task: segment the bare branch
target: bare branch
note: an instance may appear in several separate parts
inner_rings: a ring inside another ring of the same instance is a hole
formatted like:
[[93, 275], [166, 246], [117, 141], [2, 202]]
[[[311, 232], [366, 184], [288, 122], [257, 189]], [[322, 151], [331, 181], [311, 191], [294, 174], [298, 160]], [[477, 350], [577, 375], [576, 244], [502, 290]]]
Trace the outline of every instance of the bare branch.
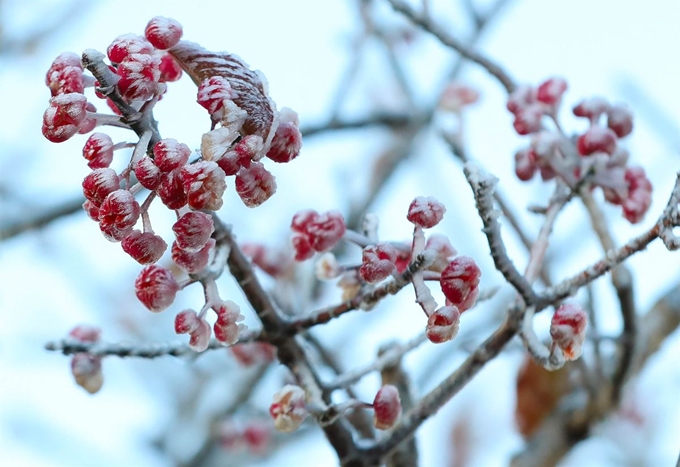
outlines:
[[405, 2], [402, 0], [387, 0], [395, 10], [400, 12], [406, 16], [414, 23], [435, 36], [442, 44], [453, 49], [462, 56], [480, 65], [496, 78], [509, 94], [517, 87], [512, 78], [504, 71], [502, 67], [490, 59], [474, 50], [470, 49], [464, 44], [456, 38], [452, 36], [443, 28], [437, 25], [429, 18], [417, 12]]

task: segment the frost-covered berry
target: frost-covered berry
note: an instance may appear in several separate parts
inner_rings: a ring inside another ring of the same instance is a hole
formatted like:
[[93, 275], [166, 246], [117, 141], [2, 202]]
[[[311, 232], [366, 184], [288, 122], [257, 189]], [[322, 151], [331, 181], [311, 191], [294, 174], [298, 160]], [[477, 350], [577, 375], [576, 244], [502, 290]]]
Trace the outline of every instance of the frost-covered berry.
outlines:
[[191, 252], [195, 252], [201, 250], [207, 243], [214, 230], [214, 225], [212, 217], [206, 213], [195, 211], [189, 211], [181, 216], [173, 226], [172, 229], [176, 237], [177, 246], [183, 250]]
[[132, 233], [133, 228], [139, 218], [141, 210], [139, 205], [132, 194], [127, 190], [119, 189], [109, 194], [102, 203], [99, 210], [99, 225], [100, 229], [104, 235], [109, 241], [116, 242], [122, 240]]
[[518, 111], [515, 115], [515, 119], [513, 123], [513, 126], [516, 132], [520, 135], [526, 135], [537, 132], [541, 129], [541, 121], [544, 114], [544, 110], [542, 106], [538, 104], [532, 104]]
[[256, 207], [262, 204], [272, 196], [276, 191], [277, 186], [274, 176], [259, 162], [253, 162], [247, 167], [242, 167], [236, 175], [235, 184], [236, 192], [247, 207], [252, 208]]
[[628, 167], [625, 173], [625, 179], [628, 185], [628, 195], [622, 204], [624, 217], [631, 223], [638, 223], [643, 219], [651, 204], [652, 199], [651, 194], [653, 188], [642, 167]]
[[140, 184], [145, 188], [151, 190], [155, 190], [161, 182], [162, 178], [162, 173], [151, 158], [144, 154], [135, 164], [134, 169], [135, 175]]
[[562, 351], [567, 360], [575, 360], [579, 358], [582, 351], [581, 347], [585, 339], [587, 320], [586, 312], [578, 305], [569, 303], [571, 304], [562, 304], [554, 313], [551, 321], [550, 332], [553, 341]]
[[600, 97], [592, 97], [583, 100], [573, 108], [573, 114], [578, 117], [588, 118], [592, 121], [596, 121], [603, 114], [609, 109], [609, 103], [604, 99]]
[[580, 154], [586, 156], [593, 154], [595, 152], [602, 152], [612, 155], [616, 149], [617, 145], [617, 136], [615, 132], [608, 128], [604, 128], [599, 126], [592, 126], [582, 135], [577, 139], [577, 149]]
[[170, 54], [166, 53], [160, 57], [160, 62], [159, 67], [160, 75], [159, 82], [161, 83], [178, 81], [181, 77], [183, 73], [183, 71], [179, 64]]
[[162, 50], [168, 49], [176, 45], [182, 36], [183, 32], [181, 24], [177, 21], [173, 19], [160, 16], [156, 16], [150, 20], [145, 29], [145, 36], [150, 43], [155, 47]]
[[99, 327], [90, 325], [78, 325], [69, 331], [68, 337], [83, 343], [93, 343], [99, 341], [101, 334], [101, 330]]
[[164, 205], [171, 209], [177, 210], [186, 205], [188, 200], [183, 179], [183, 171], [181, 167], [165, 174], [162, 174], [160, 183], [157, 187], [156, 191]]
[[476, 89], [464, 83], [457, 81], [447, 84], [441, 95], [438, 106], [442, 110], [453, 112], [460, 112], [465, 107], [478, 101], [480, 95]]
[[152, 98], [158, 92], [158, 85], [160, 78], [160, 58], [154, 55], [144, 54], [130, 54], [118, 65], [117, 72], [120, 78], [117, 84], [118, 89], [124, 98], [129, 101], [146, 101]]
[[331, 211], [321, 214], [311, 210], [299, 211], [293, 218], [291, 227], [294, 232], [293, 240], [293, 244], [296, 250], [296, 259], [307, 255], [307, 248], [310, 247], [317, 252], [324, 252], [329, 250], [337, 244], [345, 233], [346, 228], [343, 216], [338, 211]]
[[273, 401], [269, 409], [270, 414], [274, 421], [275, 427], [278, 431], [287, 432], [293, 432], [299, 427], [308, 415], [306, 407], [305, 392], [301, 387], [293, 385], [286, 385], [273, 395]]
[[549, 105], [554, 105], [558, 104], [567, 88], [567, 84], [565, 80], [558, 77], [554, 77], [545, 81], [538, 87], [536, 96], [538, 101], [542, 102]]
[[607, 125], [619, 138], [623, 138], [631, 133], [633, 128], [633, 114], [627, 106], [621, 104], [617, 104], [610, 107], [607, 111]]
[[339, 264], [335, 255], [331, 252], [326, 252], [320, 256], [315, 265], [315, 274], [318, 280], [331, 280], [336, 278], [344, 271], [343, 267]]
[[427, 270], [439, 272], [443, 271], [457, 253], [455, 249], [451, 244], [448, 238], [444, 235], [435, 233], [429, 236], [426, 242], [425, 249], [433, 251], [437, 254], [435, 260], [427, 269]]
[[199, 318], [196, 312], [190, 309], [186, 309], [176, 315], [174, 326], [176, 334], [190, 334], [189, 348], [197, 352], [202, 352], [208, 348], [210, 341], [211, 333], [210, 326], [205, 319]]
[[84, 210], [90, 219], [95, 220], [93, 221], [99, 222], [99, 206], [95, 204], [89, 200], [86, 200], [82, 205]]
[[481, 271], [472, 258], [467, 256], [461, 256], [453, 259], [440, 275], [440, 283], [442, 291], [448, 301], [446, 304], [457, 307], [459, 312], [463, 312], [474, 306], [478, 293], [478, 288], [480, 281]]
[[284, 107], [280, 112], [279, 123], [266, 156], [270, 159], [276, 162], [283, 163], [289, 162], [298, 156], [302, 145], [302, 136], [298, 127], [299, 123], [298, 116], [293, 110]]
[[359, 273], [364, 280], [370, 283], [375, 283], [381, 281], [389, 276], [396, 270], [395, 263], [397, 257], [397, 253], [394, 247], [388, 243], [378, 243], [380, 244], [364, 247], [362, 254], [362, 263], [359, 269]]
[[173, 244], [171, 250], [171, 256], [174, 263], [181, 268], [190, 274], [198, 273], [208, 265], [210, 257], [210, 253], [216, 242], [211, 237], [200, 250], [193, 252], [182, 250], [178, 245], [176, 241]]
[[113, 41], [109, 46], [107, 50], [107, 54], [110, 61], [115, 64], [123, 62], [129, 55], [136, 54], [151, 54], [153, 51], [153, 45], [144, 38], [135, 34], [128, 33], [117, 37]]
[[401, 416], [402, 408], [398, 389], [394, 385], [388, 384], [382, 387], [377, 393], [373, 402], [374, 414], [374, 427], [380, 430], [385, 430], [389, 429], [395, 425]]
[[162, 311], [171, 305], [174, 300], [176, 294], [179, 290], [179, 285], [170, 271], [163, 267], [156, 265], [149, 265], [142, 269], [135, 282], [135, 293], [137, 297], [147, 309], [153, 312], [158, 312]]
[[65, 52], [56, 57], [47, 72], [45, 81], [51, 92], [52, 97], [62, 94], [75, 93], [83, 93], [84, 89], [83, 74], [83, 70], [80, 59], [76, 54], [69, 52]]
[[244, 316], [240, 312], [240, 307], [232, 301], [226, 300], [214, 309], [217, 315], [217, 319], [214, 326], [214, 331], [216, 339], [226, 344], [234, 344], [238, 341], [239, 335], [239, 331], [244, 327], [238, 323], [243, 320]]
[[445, 206], [433, 197], [426, 197], [418, 196], [411, 203], [408, 210], [407, 218], [410, 222], [423, 228], [431, 228], [438, 224], [442, 220], [446, 210]]
[[113, 142], [107, 134], [101, 133], [93, 133], [86, 142], [83, 148], [83, 156], [88, 162], [88, 166], [93, 169], [110, 167], [113, 157]]
[[276, 348], [270, 344], [263, 342], [248, 342], [230, 346], [230, 351], [238, 363], [246, 367], [261, 363], [268, 363], [274, 361], [276, 357]]
[[213, 76], [204, 80], [198, 87], [197, 98], [197, 102], [208, 111], [212, 118], [217, 121], [221, 120], [224, 116], [224, 105], [225, 101], [231, 101], [236, 95], [228, 80], [221, 76]]
[[101, 365], [101, 357], [95, 356], [85, 353], [77, 353], [72, 357], [71, 364], [71, 371], [77, 384], [91, 394], [97, 393], [101, 388], [103, 384], [103, 377]]
[[94, 206], [99, 207], [107, 196], [120, 188], [120, 180], [117, 174], [113, 169], [107, 168], [103, 168], [94, 170], [84, 178], [82, 183], [83, 193], [86, 199], [91, 202]]
[[518, 87], [508, 96], [507, 109], [514, 114], [516, 114], [530, 105], [535, 104], [537, 100], [536, 91], [533, 87], [526, 85]]
[[64, 142], [76, 134], [79, 130], [80, 126], [87, 116], [87, 99], [83, 94], [75, 93], [61, 94], [51, 98], [49, 102], [49, 106], [45, 111], [43, 117], [42, 134], [50, 141], [56, 143]]
[[200, 161], [193, 164], [184, 166], [180, 169], [182, 174], [182, 179], [189, 207], [196, 210], [206, 209], [211, 210], [218, 210], [223, 206], [223, 201], [222, 197], [226, 188], [225, 173], [215, 162], [209, 161]]
[[156, 263], [163, 255], [167, 248], [167, 243], [159, 236], [151, 232], [142, 232], [138, 230], [133, 230], [127, 237], [123, 239], [121, 243], [122, 249], [136, 261], [140, 264], [144, 265]]
[[429, 316], [426, 328], [426, 334], [428, 339], [434, 343], [442, 343], [453, 339], [458, 334], [460, 319], [460, 313], [457, 307], [453, 306], [445, 306], [438, 309]]
[[291, 242], [295, 253], [294, 257], [296, 261], [303, 261], [311, 258], [314, 254], [314, 250], [307, 235], [300, 233], [294, 232], [291, 238]]
[[523, 181], [528, 181], [535, 175], [537, 167], [535, 160], [531, 155], [531, 151], [527, 148], [517, 151], [514, 156], [515, 162], [515, 172], [518, 178]]
[[242, 138], [221, 156], [216, 161], [219, 166], [224, 170], [226, 175], [235, 175], [243, 168], [248, 168], [253, 160], [256, 158], [263, 148], [263, 143], [262, 138], [256, 135], [248, 135]]
[[154, 162], [160, 171], [166, 173], [183, 166], [187, 163], [191, 153], [190, 148], [185, 143], [180, 143], [176, 140], [171, 138], [166, 138], [157, 142], [153, 148]]
[[278, 277], [287, 273], [292, 265], [290, 256], [287, 251], [270, 247], [256, 243], [246, 243], [241, 246], [243, 254], [249, 257], [253, 264], [272, 277]]

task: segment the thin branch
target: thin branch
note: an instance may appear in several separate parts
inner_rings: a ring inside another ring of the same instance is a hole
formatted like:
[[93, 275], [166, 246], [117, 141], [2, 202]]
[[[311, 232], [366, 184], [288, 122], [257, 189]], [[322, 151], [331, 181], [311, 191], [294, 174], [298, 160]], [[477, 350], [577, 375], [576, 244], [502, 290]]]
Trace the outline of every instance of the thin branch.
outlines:
[[394, 113], [377, 113], [366, 116], [350, 119], [331, 119], [324, 123], [313, 125], [309, 125], [303, 126], [300, 130], [304, 139], [310, 137], [333, 131], [344, 130], [352, 130], [368, 128], [379, 126], [387, 127], [393, 129], [398, 129], [413, 125], [419, 125], [423, 124], [429, 120], [426, 115], [418, 115]]
[[425, 258], [421, 255], [400, 275], [398, 280], [391, 280], [374, 288], [368, 288], [363, 292], [351, 299], [336, 305], [320, 309], [305, 317], [286, 322], [282, 330], [283, 335], [293, 335], [304, 329], [307, 329], [320, 324], [325, 324], [334, 319], [348, 312], [358, 309], [370, 309], [383, 299], [389, 295], [395, 295], [408, 284], [413, 274], [427, 265]]
[[453, 49], [462, 56], [480, 65], [499, 81], [508, 93], [512, 93], [516, 87], [514, 81], [501, 66], [485, 56], [472, 49], [468, 48], [465, 44], [449, 34], [446, 29], [435, 24], [431, 19], [416, 11], [404, 1], [400, 0], [387, 0], [395, 10], [407, 16], [411, 21], [436, 37], [442, 44]]
[[508, 282], [513, 285], [527, 306], [534, 304], [536, 300], [536, 295], [528, 282], [517, 270], [507, 254], [500, 232], [500, 226], [497, 219], [499, 212], [494, 209], [492, 196], [497, 180], [481, 172], [473, 163], [467, 163], [464, 167], [465, 176], [472, 189], [479, 215], [484, 225], [483, 231], [487, 238], [491, 255], [497, 270], [502, 273]]
[[[102, 356], [133, 357], [151, 359], [166, 356], [180, 357], [189, 355], [196, 356], [202, 354], [193, 350], [185, 343], [109, 343], [105, 342], [85, 343], [69, 339], [63, 339], [45, 343], [45, 350], [60, 352], [65, 355], [70, 355], [80, 353], [86, 353], [95, 356]], [[252, 342], [260, 339], [260, 332], [248, 332], [240, 334], [238, 343]], [[212, 339], [207, 350], [215, 350], [224, 349], [229, 347], [222, 342]]]
[[4, 226], [0, 230], [0, 242], [18, 235], [27, 231], [41, 229], [54, 221], [66, 216], [82, 211], [82, 205], [85, 200], [80, 196], [75, 199], [69, 200], [58, 206], [50, 208], [39, 214], [12, 224]]
[[426, 341], [426, 335], [422, 333], [404, 344], [397, 344], [391, 347], [370, 364], [365, 366], [346, 371], [332, 382], [325, 385], [325, 388], [331, 390], [348, 387], [360, 380], [365, 376], [375, 371], [380, 371], [386, 367], [396, 364], [404, 355], [417, 347]]

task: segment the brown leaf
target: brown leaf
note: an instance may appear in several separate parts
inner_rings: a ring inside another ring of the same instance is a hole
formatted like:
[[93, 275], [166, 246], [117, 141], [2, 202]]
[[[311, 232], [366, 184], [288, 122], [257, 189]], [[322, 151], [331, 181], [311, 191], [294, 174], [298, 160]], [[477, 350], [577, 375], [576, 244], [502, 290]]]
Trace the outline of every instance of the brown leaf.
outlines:
[[519, 371], [517, 382], [517, 398], [515, 416], [518, 429], [525, 438], [531, 436], [556, 406], [561, 398], [568, 389], [568, 370], [564, 367], [556, 371], [549, 371], [534, 362], [528, 355]]

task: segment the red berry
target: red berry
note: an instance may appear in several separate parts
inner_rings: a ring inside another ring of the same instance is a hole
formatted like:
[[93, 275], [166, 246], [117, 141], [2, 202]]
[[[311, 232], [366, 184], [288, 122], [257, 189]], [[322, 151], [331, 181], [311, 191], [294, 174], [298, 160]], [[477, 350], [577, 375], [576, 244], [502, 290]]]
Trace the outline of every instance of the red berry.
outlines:
[[195, 210], [207, 209], [210, 210], [218, 210], [223, 206], [223, 201], [222, 197], [226, 188], [225, 173], [215, 162], [209, 161], [200, 161], [193, 164], [183, 166], [181, 169], [184, 191], [187, 196], [187, 201], [190, 207]]
[[145, 36], [152, 45], [158, 49], [162, 50], [171, 48], [177, 44], [182, 36], [183, 32], [181, 24], [177, 21], [173, 19], [160, 16], [156, 16], [150, 20], [145, 29]]
[[189, 347], [196, 352], [202, 352], [208, 348], [211, 334], [209, 325], [205, 319], [199, 318], [195, 311], [188, 309], [179, 313], [175, 319], [175, 333], [182, 334], [188, 333], [190, 336]]
[[306, 231], [311, 244], [315, 251], [320, 252], [324, 252], [329, 250], [335, 246], [342, 238], [346, 229], [344, 218], [338, 211], [329, 211], [325, 213], [318, 215], [307, 224]]
[[445, 306], [438, 309], [429, 316], [426, 328], [426, 334], [428, 339], [434, 343], [442, 343], [453, 339], [458, 334], [460, 319], [460, 313], [457, 307], [453, 306]]
[[179, 168], [162, 175], [160, 183], [157, 187], [156, 191], [161, 200], [168, 208], [176, 210], [181, 208], [187, 204], [187, 196], [184, 188], [183, 173], [182, 168]]
[[269, 409], [270, 415], [274, 420], [275, 428], [280, 431], [285, 432], [293, 432], [299, 427], [308, 415], [305, 392], [301, 387], [293, 385], [286, 385], [273, 395], [273, 401]]
[[567, 84], [565, 80], [561, 78], [550, 78], [540, 85], [537, 90], [537, 100], [546, 104], [551, 105], [558, 104], [567, 88]]
[[297, 114], [293, 111], [287, 108], [282, 108], [279, 118], [279, 125], [277, 128], [270, 147], [266, 155], [267, 157], [276, 162], [283, 163], [289, 162], [298, 156], [302, 145], [302, 136], [298, 127], [298, 121]]
[[80, 325], [73, 328], [69, 333], [69, 337], [83, 343], [93, 343], [99, 341], [101, 334], [101, 330], [99, 327], [88, 325]]
[[274, 176], [259, 162], [253, 162], [247, 167], [242, 167], [236, 175], [235, 184], [236, 191], [245, 205], [250, 208], [256, 207], [262, 204], [270, 198], [276, 191], [277, 186]]
[[390, 243], [380, 243], [379, 244], [370, 246], [364, 248], [362, 254], [362, 263], [359, 271], [361, 278], [370, 283], [375, 283], [381, 281], [389, 276], [396, 270], [395, 263], [397, 257], [397, 253]]
[[159, 64], [160, 75], [159, 82], [163, 83], [166, 82], [171, 82], [178, 81], [181, 77], [183, 72], [182, 69], [178, 63], [170, 54], [166, 53], [160, 57], [160, 66]]
[[442, 203], [432, 197], [427, 197], [427, 198], [419, 196], [414, 199], [411, 203], [408, 210], [407, 218], [410, 222], [423, 228], [431, 228], [438, 224], [443, 218], [446, 209]]
[[427, 269], [431, 271], [440, 272], [444, 270], [451, 260], [457, 253], [451, 244], [448, 238], [444, 235], [435, 233], [435, 234], [430, 235], [426, 242], [425, 249], [434, 251], [436, 254], [436, 259]]
[[194, 274], [203, 270], [208, 264], [211, 250], [215, 245], [215, 240], [210, 238], [200, 251], [193, 252], [182, 250], [177, 244], [177, 242], [173, 242], [171, 253], [172, 259], [175, 264], [190, 274]]
[[155, 190], [161, 182], [162, 178], [162, 173], [151, 158], [146, 155], [144, 155], [135, 163], [134, 170], [136, 178], [143, 187], [151, 190]]
[[110, 61], [115, 64], [122, 63], [130, 54], [151, 54], [153, 51], [153, 46], [147, 40], [140, 36], [131, 33], [119, 36], [108, 46], [107, 54]]
[[67, 94], [60, 94], [50, 99], [49, 106], [44, 113], [43, 118], [42, 132], [46, 139], [55, 143], [66, 141], [78, 132], [81, 124], [86, 118], [87, 99], [84, 95], [77, 93], [71, 93]]
[[142, 232], [138, 230], [133, 230], [126, 238], [122, 240], [121, 245], [123, 250], [139, 263], [143, 265], [156, 263], [163, 255], [167, 248], [167, 243], [159, 236], [151, 232]]
[[587, 316], [585, 311], [579, 306], [575, 304], [562, 304], [554, 313], [551, 321], [550, 332], [552, 338], [555, 344], [561, 348], [567, 360], [576, 360], [581, 354], [581, 347], [585, 339], [585, 335], [587, 323]]
[[314, 254], [314, 250], [309, 240], [308, 236], [300, 233], [293, 233], [292, 239], [291, 239], [295, 255], [294, 257], [296, 261], [303, 261], [311, 258]]
[[239, 364], [247, 367], [259, 363], [268, 363], [273, 361], [276, 357], [276, 348], [270, 344], [263, 342], [247, 342], [249, 343], [237, 344], [230, 347], [230, 351]]
[[181, 216], [171, 229], [175, 232], [177, 246], [181, 249], [190, 252], [196, 252], [202, 249], [208, 241], [214, 230], [214, 225], [212, 217], [206, 213], [194, 211], [190, 211]]
[[450, 305], [458, 308], [459, 312], [463, 312], [470, 308], [475, 304], [478, 293], [478, 288], [480, 281], [481, 271], [472, 258], [465, 256], [461, 256], [453, 259], [441, 274], [440, 279], [441, 288]]
[[633, 128], [633, 116], [631, 111], [626, 106], [619, 104], [610, 107], [607, 112], [607, 125], [619, 138], [623, 138], [631, 133]]
[[577, 145], [577, 149], [580, 154], [585, 156], [593, 154], [595, 152], [604, 152], [611, 155], [616, 150], [617, 144], [617, 136], [611, 129], [598, 126], [593, 126], [589, 128], [587, 132], [578, 138]]
[[239, 322], [244, 319], [240, 312], [240, 307], [234, 302], [228, 300], [223, 302], [217, 307], [215, 309], [217, 315], [217, 319], [214, 325], [215, 338], [221, 342], [231, 345], [238, 341], [240, 328]]
[[105, 198], [100, 207], [99, 214], [99, 223], [100, 229], [106, 238], [110, 241], [114, 242], [122, 240], [132, 233], [133, 228], [140, 216], [140, 207], [132, 194], [127, 190], [120, 189], [111, 193]]
[[83, 191], [85, 198], [91, 202], [94, 206], [99, 207], [107, 196], [120, 188], [120, 181], [118, 176], [114, 170], [109, 168], [96, 169], [86, 176], [82, 183]]
[[94, 203], [89, 200], [86, 200], [83, 204], [83, 208], [90, 219], [95, 220], [93, 221], [99, 222], [99, 206], [94, 204]]
[[158, 84], [160, 77], [160, 59], [153, 55], [139, 53], [129, 55], [118, 65], [117, 72], [120, 78], [117, 84], [119, 91], [127, 101], [146, 101], [152, 98], [158, 92]]
[[588, 118], [595, 122], [602, 114], [608, 111], [609, 107], [609, 103], [604, 99], [600, 97], [592, 97], [583, 100], [572, 109], [575, 116], [580, 117]]
[[232, 100], [236, 95], [227, 79], [221, 76], [213, 76], [206, 79], [198, 86], [197, 101], [202, 107], [204, 107], [215, 120], [221, 120], [223, 116], [224, 100]]
[[80, 59], [76, 54], [69, 52], [64, 52], [55, 59], [46, 74], [46, 85], [50, 88], [52, 97], [60, 94], [77, 93], [83, 93], [84, 89], [83, 74], [83, 70]]
[[527, 181], [531, 179], [535, 175], [537, 168], [536, 163], [535, 165], [534, 160], [530, 155], [530, 150], [525, 148], [526, 149], [519, 150], [515, 155], [515, 172], [518, 178], [523, 181]]
[[524, 109], [528, 106], [534, 104], [536, 101], [536, 91], [533, 87], [524, 85], [519, 87], [508, 96], [507, 109], [514, 114], [516, 114]]
[[515, 113], [515, 119], [513, 123], [513, 127], [519, 135], [525, 135], [537, 132], [541, 129], [541, 120], [544, 113], [544, 108], [537, 104], [533, 104], [521, 109]]
[[374, 426], [380, 430], [386, 430], [394, 426], [399, 419], [402, 411], [400, 398], [398, 389], [390, 383], [382, 387], [377, 393], [373, 402], [374, 414]]
[[643, 219], [651, 204], [651, 200], [652, 187], [651, 183], [646, 176], [644, 169], [640, 167], [628, 167], [625, 173], [625, 179], [628, 184], [628, 195], [626, 200], [622, 204], [624, 217], [631, 223], [638, 223]]
[[93, 169], [110, 167], [113, 157], [113, 142], [107, 134], [101, 133], [93, 133], [86, 142], [83, 149], [83, 156], [88, 162], [88, 166]]
[[183, 166], [187, 163], [191, 153], [191, 151], [187, 145], [171, 138], [167, 138], [161, 140], [155, 144], [153, 148], [154, 158], [154, 162], [160, 171], [166, 173]]
[[163, 267], [156, 265], [149, 265], [142, 269], [135, 282], [135, 293], [137, 297], [147, 309], [153, 312], [161, 312], [172, 304], [179, 289], [179, 285], [169, 270]]

